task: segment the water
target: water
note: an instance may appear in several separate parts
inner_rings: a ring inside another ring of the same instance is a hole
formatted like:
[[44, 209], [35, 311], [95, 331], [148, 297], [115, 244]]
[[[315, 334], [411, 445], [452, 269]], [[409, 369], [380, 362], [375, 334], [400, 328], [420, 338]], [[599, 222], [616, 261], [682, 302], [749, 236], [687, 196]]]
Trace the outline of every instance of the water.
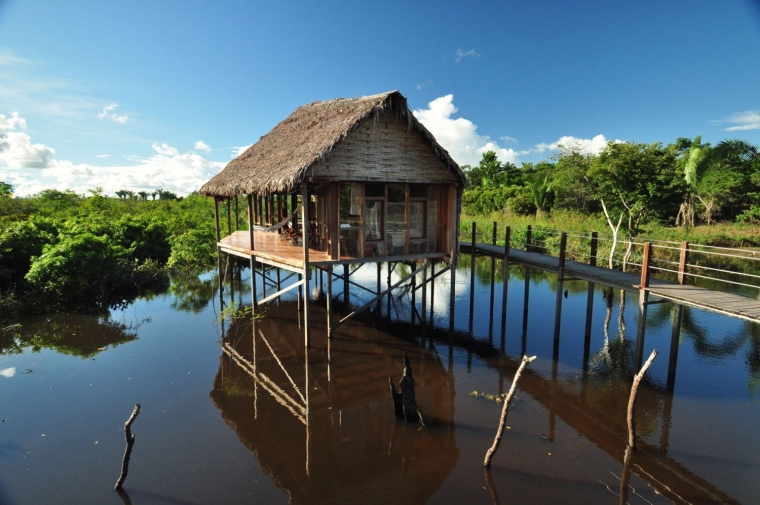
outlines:
[[[253, 333], [249, 318], [218, 323], [219, 309], [212, 276], [188, 282], [175, 279], [170, 292], [103, 317], [61, 314], [25, 321], [17, 339], [4, 338], [0, 370], [0, 503], [358, 503], [619, 503], [627, 435], [625, 418], [637, 323], [637, 295], [614, 293], [608, 308], [600, 286], [595, 289], [592, 331], [587, 351], [584, 347], [587, 283], [565, 281], [559, 347], [553, 346], [556, 276], [532, 270], [526, 319], [524, 267], [511, 268], [506, 328], [501, 328], [501, 285], [497, 278], [491, 318], [490, 259], [478, 261], [471, 318], [469, 267], [456, 273], [455, 333], [449, 333], [449, 275], [444, 273], [427, 292], [427, 317], [433, 322], [424, 329], [412, 319], [410, 295], [393, 292], [390, 321], [385, 298], [379, 316], [371, 313], [340, 328], [328, 342], [322, 307], [312, 304], [312, 349], [305, 352], [294, 293], [269, 308]], [[760, 330], [754, 325], [685, 307], [672, 395], [668, 381], [673, 304], [650, 306], [644, 352], [661, 351], [640, 388], [637, 410], [638, 451], [631, 456], [628, 503], [754, 503], [760, 487], [759, 429]], [[498, 426], [501, 406], [486, 397], [507, 391], [522, 352], [539, 357], [524, 374], [507, 422], [509, 426], [488, 475], [481, 464]], [[424, 428], [394, 418], [387, 379], [400, 380], [405, 352], [410, 356]], [[132, 427], [136, 440], [122, 498], [113, 490], [125, 445], [123, 425], [137, 402], [143, 410]], [[351, 280], [374, 289], [378, 271], [370, 264], [351, 274]], [[250, 299], [245, 271], [233, 297], [244, 304]], [[350, 302], [357, 307], [373, 295], [352, 285]], [[333, 282], [334, 295], [342, 301], [342, 282]], [[422, 310], [419, 289], [414, 297], [418, 312]], [[248, 373], [254, 362], [260, 381]]]

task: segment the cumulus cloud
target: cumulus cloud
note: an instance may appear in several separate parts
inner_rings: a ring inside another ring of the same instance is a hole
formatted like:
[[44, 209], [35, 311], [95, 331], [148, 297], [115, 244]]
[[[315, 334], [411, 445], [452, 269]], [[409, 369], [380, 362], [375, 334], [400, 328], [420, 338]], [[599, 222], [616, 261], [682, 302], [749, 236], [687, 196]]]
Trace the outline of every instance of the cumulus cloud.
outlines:
[[[608, 142], [604, 135], [600, 134], [590, 139], [586, 139], [569, 136], [564, 136], [556, 141], [549, 144], [545, 143], [536, 144], [534, 152], [542, 153], [548, 151], [554, 151], [562, 149], [569, 149], [576, 150], [582, 154], [590, 154], [595, 155], [600, 153], [604, 148]], [[613, 141], [617, 143], [623, 142], [619, 140]]]
[[743, 112], [739, 112], [732, 115], [725, 119], [712, 121], [713, 123], [720, 124], [733, 124], [725, 128], [726, 131], [739, 131], [760, 129], [760, 111], [745, 111]]
[[203, 141], [199, 140], [199, 141], [195, 142], [194, 147], [195, 150], [207, 152], [208, 153], [212, 151], [211, 147]]
[[[33, 144], [28, 133], [13, 131], [26, 123], [17, 115], [13, 114], [9, 117], [0, 114], [0, 179], [14, 186], [14, 194], [20, 196], [31, 195], [48, 188], [71, 189], [83, 195], [90, 188], [103, 187], [105, 194], [112, 194], [121, 189], [153, 191], [160, 188], [183, 196], [195, 191], [224, 167], [225, 163], [212, 161], [193, 151], [184, 152], [166, 143], [152, 143], [153, 154], [147, 157], [130, 157], [124, 165], [97, 166], [89, 164], [53, 159], [56, 150], [41, 144]], [[28, 170], [36, 167], [43, 170]]]
[[119, 115], [114, 111], [118, 108], [118, 104], [112, 102], [102, 108], [101, 112], [97, 114], [98, 119], [102, 121], [106, 119], [112, 120], [117, 123], [123, 124], [128, 121], [128, 116], [124, 115]]
[[52, 157], [55, 153], [54, 149], [39, 143], [33, 144], [28, 134], [17, 129], [26, 129], [27, 125], [25, 119], [19, 116], [18, 112], [12, 112], [9, 118], [0, 113], [0, 164], [13, 168], [44, 168], [48, 166]]
[[471, 49], [467, 51], [465, 51], [460, 48], [459, 47], [456, 51], [455, 63], [460, 63], [463, 59], [467, 58], [471, 58], [480, 57], [480, 54], [475, 51], [475, 49]]
[[428, 104], [428, 108], [416, 110], [413, 113], [435, 137], [437, 141], [441, 144], [458, 163], [463, 164], [477, 165], [485, 152], [490, 150], [495, 152], [501, 161], [508, 161], [515, 164], [519, 163], [517, 153], [512, 149], [506, 149], [501, 147], [488, 136], [482, 136], [477, 133], [477, 126], [471, 121], [461, 117], [457, 118], [452, 117], [458, 110], [453, 103], [453, 95], [449, 94], [435, 99]]

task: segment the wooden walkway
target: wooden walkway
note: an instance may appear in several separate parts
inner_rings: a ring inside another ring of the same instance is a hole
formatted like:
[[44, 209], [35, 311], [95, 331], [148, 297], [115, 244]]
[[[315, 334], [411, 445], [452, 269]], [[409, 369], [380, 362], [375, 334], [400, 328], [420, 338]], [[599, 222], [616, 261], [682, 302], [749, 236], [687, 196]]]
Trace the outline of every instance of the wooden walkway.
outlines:
[[[681, 285], [677, 283], [660, 279], [651, 278], [648, 289], [649, 295], [665, 300], [753, 322], [760, 323], [760, 300], [743, 296], [690, 285]], [[597, 266], [566, 260], [564, 272], [565, 280], [580, 279], [630, 291], [641, 291], [641, 277], [639, 273], [628, 273]], [[559, 272], [559, 258], [535, 252], [527, 252], [511, 248], [508, 255], [509, 261], [548, 271]], [[491, 244], [475, 244], [476, 254], [485, 254], [503, 258], [505, 247]], [[473, 244], [464, 242], [459, 245], [462, 252], [470, 253]]]

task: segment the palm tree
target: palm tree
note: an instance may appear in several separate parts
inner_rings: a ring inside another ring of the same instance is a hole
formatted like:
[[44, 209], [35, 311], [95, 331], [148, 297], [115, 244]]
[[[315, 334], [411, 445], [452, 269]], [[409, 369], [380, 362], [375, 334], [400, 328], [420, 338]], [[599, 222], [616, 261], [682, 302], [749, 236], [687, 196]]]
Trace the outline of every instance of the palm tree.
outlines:
[[676, 143], [677, 148], [683, 150], [683, 154], [678, 161], [684, 171], [684, 177], [689, 189], [684, 203], [682, 203], [676, 218], [676, 225], [690, 226], [694, 226], [695, 222], [694, 217], [694, 206], [693, 201], [698, 182], [706, 166], [711, 160], [711, 149], [709, 143], [705, 144], [701, 144], [701, 136], [697, 136], [693, 141], [685, 138], [679, 138]]

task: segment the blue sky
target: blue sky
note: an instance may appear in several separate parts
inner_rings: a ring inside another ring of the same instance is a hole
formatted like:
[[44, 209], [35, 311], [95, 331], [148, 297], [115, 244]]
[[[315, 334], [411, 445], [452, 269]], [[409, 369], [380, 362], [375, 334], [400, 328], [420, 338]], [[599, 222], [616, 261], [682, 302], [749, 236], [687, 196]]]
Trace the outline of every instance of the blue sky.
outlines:
[[249, 146], [300, 105], [317, 100], [368, 95], [398, 88], [408, 99], [410, 107], [458, 162], [476, 164], [485, 149], [497, 150], [501, 159], [519, 163], [550, 158], [559, 144], [576, 143], [592, 153], [609, 140], [670, 143], [678, 137], [702, 136], [708, 143], [737, 137], [760, 145], [760, 3], [756, 0], [633, 1], [370, 2], [143, 1], [117, 2], [66, 0], [0, 0], [0, 180], [14, 184], [17, 195], [33, 194], [45, 188], [72, 189], [81, 193], [100, 185], [108, 195], [119, 189], [142, 190], [166, 189], [183, 195], [195, 190], [234, 157], [241, 147]]

